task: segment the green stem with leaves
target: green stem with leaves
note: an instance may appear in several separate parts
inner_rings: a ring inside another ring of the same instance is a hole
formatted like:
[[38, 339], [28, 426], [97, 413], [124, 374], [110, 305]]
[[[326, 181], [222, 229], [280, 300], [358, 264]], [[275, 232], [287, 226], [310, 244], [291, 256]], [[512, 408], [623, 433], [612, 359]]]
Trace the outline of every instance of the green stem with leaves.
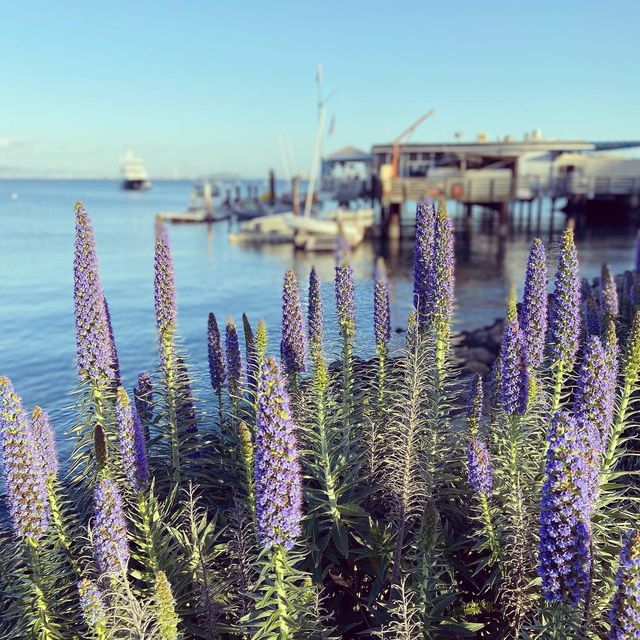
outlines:
[[490, 510], [487, 494], [480, 494], [480, 499], [484, 528], [488, 541], [492, 559], [493, 560], [497, 559], [500, 554], [500, 550], [492, 520]]
[[40, 558], [40, 549], [37, 541], [29, 538], [26, 542], [30, 563], [34, 601], [37, 611], [39, 620], [37, 637], [41, 640], [59, 640], [61, 634], [57, 624], [52, 619], [42, 580], [43, 576]]
[[287, 564], [286, 551], [281, 547], [277, 547], [274, 552], [273, 559], [275, 575], [275, 592], [279, 617], [279, 627], [280, 629], [279, 640], [288, 640], [291, 636], [291, 630], [288, 621], [288, 602], [286, 584], [286, 568]]

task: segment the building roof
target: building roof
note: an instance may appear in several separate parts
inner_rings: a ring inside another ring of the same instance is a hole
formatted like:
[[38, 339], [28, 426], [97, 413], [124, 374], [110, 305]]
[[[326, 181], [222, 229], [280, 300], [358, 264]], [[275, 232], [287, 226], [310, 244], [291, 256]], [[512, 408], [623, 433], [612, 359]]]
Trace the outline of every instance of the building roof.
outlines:
[[370, 154], [352, 146], [346, 146], [336, 151], [325, 158], [325, 162], [367, 162], [371, 160], [371, 154]]
[[[626, 141], [600, 142], [549, 140], [532, 140], [514, 141], [483, 142], [423, 143], [413, 143], [401, 144], [401, 153], [445, 153], [457, 155], [471, 155], [489, 157], [516, 157], [526, 153], [537, 152], [544, 153], [551, 152], [555, 153], [607, 150], [640, 147], [640, 141]], [[371, 153], [391, 153], [393, 147], [392, 143], [374, 145]]]

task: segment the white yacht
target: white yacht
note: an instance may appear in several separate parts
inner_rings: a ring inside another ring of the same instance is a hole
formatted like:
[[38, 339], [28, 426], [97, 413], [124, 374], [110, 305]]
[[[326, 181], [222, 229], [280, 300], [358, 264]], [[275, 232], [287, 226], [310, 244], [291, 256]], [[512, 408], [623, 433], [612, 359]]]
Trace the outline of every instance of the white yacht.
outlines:
[[150, 188], [151, 184], [147, 172], [139, 158], [136, 158], [131, 150], [127, 150], [123, 158], [121, 167], [123, 176], [122, 188], [126, 190], [145, 190]]

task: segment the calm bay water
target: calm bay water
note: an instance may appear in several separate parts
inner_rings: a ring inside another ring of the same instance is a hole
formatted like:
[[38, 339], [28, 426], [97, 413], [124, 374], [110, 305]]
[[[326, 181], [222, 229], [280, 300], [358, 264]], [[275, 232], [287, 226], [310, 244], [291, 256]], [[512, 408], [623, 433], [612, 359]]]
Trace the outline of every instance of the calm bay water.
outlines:
[[[115, 181], [0, 181], [0, 374], [9, 376], [29, 407], [39, 403], [50, 413], [58, 431], [65, 430], [71, 419], [68, 395], [76, 383], [72, 269], [74, 232], [73, 202], [80, 198], [92, 216], [96, 233], [103, 285], [108, 299], [125, 385], [131, 389], [139, 371], [155, 369], [157, 348], [153, 304], [154, 215], [161, 210], [184, 210], [192, 186], [187, 182], [156, 182], [152, 190], [145, 193], [123, 193]], [[169, 227], [176, 268], [180, 330], [204, 403], [210, 399], [206, 386], [206, 328], [208, 311], [214, 311], [221, 325], [229, 314], [241, 325], [241, 312], [246, 312], [253, 326], [263, 317], [270, 330], [272, 352], [278, 353], [282, 273], [288, 268], [295, 268], [305, 290], [308, 271], [314, 263], [324, 283], [324, 301], [328, 327], [328, 352], [337, 355], [339, 342], [334, 322], [332, 280], [334, 263], [332, 255], [295, 253], [290, 246], [246, 247], [228, 244], [229, 223], [223, 222], [212, 226], [182, 225]], [[521, 286], [530, 238], [536, 233], [536, 210], [528, 231], [526, 217], [515, 216], [507, 237], [502, 241], [479, 210], [466, 230], [462, 214], [452, 207], [456, 224], [457, 282], [456, 328], [469, 329], [483, 326], [501, 315], [510, 281]], [[371, 277], [376, 256], [381, 251], [387, 259], [392, 292], [392, 327], [403, 326], [411, 305], [411, 240], [392, 248], [367, 242], [351, 256], [355, 274], [359, 334], [356, 349], [361, 356], [371, 355]], [[616, 273], [633, 266], [635, 229], [613, 231], [600, 228], [578, 234], [578, 246], [583, 276], [597, 276], [602, 262], [609, 262]], [[555, 257], [554, 245], [564, 222], [564, 214], [556, 212], [550, 229], [551, 216], [546, 206], [541, 217], [540, 234], [549, 246], [551, 271]], [[394, 343], [400, 345], [403, 336], [394, 333]]]

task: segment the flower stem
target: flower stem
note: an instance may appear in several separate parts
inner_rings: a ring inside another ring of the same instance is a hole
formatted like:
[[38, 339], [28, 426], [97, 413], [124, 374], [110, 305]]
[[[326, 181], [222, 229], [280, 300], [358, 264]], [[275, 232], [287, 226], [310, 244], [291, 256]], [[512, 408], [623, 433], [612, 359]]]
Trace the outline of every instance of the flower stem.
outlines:
[[287, 619], [288, 615], [285, 577], [286, 571], [286, 552], [282, 547], [278, 546], [274, 552], [275, 586], [275, 590], [279, 615], [279, 621], [280, 631], [279, 640], [288, 640], [291, 636], [291, 631]]

